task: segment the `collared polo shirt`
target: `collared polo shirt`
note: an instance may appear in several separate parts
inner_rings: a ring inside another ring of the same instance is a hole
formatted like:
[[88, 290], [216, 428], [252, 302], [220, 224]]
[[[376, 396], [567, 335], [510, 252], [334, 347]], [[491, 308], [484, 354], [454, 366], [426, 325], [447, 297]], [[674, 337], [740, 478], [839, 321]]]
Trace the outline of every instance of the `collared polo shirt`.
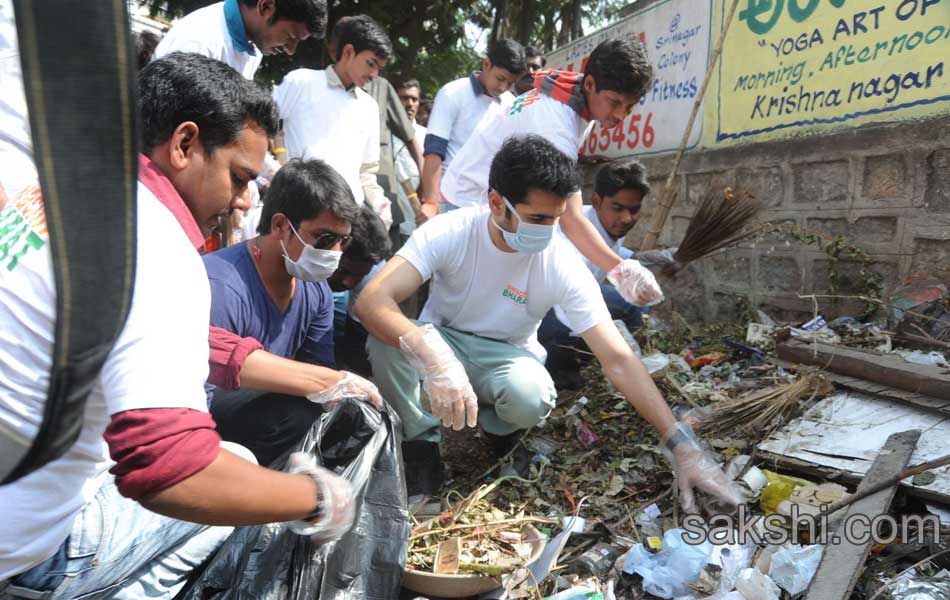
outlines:
[[272, 93], [281, 115], [289, 158], [320, 159], [326, 162], [340, 173], [349, 185], [357, 204], [361, 206], [366, 198], [360, 178], [361, 165], [378, 163], [380, 154], [378, 107], [374, 99], [357, 86], [345, 89], [332, 66], [324, 70], [300, 69], [290, 72]]
[[471, 135], [483, 118], [489, 118], [504, 111], [515, 98], [509, 91], [496, 98], [488, 96], [478, 78], [478, 71], [470, 75], [447, 83], [437, 93], [427, 125], [428, 130], [425, 140], [425, 154], [438, 154], [442, 159], [442, 168], [443, 172], [447, 169], [454, 157]]

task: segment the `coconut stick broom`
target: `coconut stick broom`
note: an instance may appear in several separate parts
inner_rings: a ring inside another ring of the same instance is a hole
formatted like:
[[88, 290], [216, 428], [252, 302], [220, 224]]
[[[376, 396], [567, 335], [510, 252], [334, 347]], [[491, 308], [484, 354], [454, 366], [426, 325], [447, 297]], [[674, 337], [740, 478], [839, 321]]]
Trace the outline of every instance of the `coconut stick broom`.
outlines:
[[758, 231], [743, 231], [746, 227], [762, 210], [763, 206], [755, 197], [746, 192], [738, 192], [729, 187], [722, 189], [710, 186], [705, 192], [674, 257], [677, 263], [682, 264], [694, 261], [715, 251], [735, 243]]

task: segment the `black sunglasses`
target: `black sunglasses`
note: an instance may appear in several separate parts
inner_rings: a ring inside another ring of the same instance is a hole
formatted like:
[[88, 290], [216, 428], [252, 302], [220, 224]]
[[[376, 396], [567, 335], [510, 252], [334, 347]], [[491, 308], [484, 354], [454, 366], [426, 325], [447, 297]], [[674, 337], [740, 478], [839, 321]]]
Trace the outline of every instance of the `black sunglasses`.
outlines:
[[349, 246], [352, 241], [352, 235], [343, 235], [331, 232], [327, 232], [317, 236], [313, 244], [312, 244], [314, 248], [322, 250], [330, 249], [339, 242], [342, 251], [344, 250]]

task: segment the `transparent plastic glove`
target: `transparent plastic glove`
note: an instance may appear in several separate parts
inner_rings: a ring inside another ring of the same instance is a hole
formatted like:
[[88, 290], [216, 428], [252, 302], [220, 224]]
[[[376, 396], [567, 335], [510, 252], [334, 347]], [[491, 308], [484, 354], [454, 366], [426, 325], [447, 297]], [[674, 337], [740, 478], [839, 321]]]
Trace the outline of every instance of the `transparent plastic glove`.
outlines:
[[607, 274], [609, 282], [615, 286], [626, 301], [637, 306], [651, 306], [657, 304], [663, 300], [663, 293], [653, 274], [635, 259], [624, 259]]
[[344, 398], [353, 397], [371, 403], [377, 410], [381, 410], [383, 406], [383, 401], [377, 387], [371, 382], [353, 373], [346, 371], [339, 371], [344, 375], [336, 384], [324, 390], [306, 395], [309, 401], [320, 404], [326, 404], [330, 409]]
[[443, 426], [460, 430], [466, 426], [473, 427], [477, 424], [478, 405], [476, 396], [464, 368], [448, 345], [433, 325], [427, 324], [416, 328], [400, 337], [400, 345], [403, 351], [407, 353], [413, 365], [423, 377], [423, 386], [429, 396], [432, 415], [442, 421]]
[[737, 506], [742, 503], [742, 496], [737, 485], [729, 479], [711, 456], [703, 450], [691, 429], [686, 425], [679, 423], [663, 436], [663, 451], [672, 462], [680, 494], [680, 502], [685, 512], [692, 513], [700, 512], [694, 494], [694, 488], [710, 494], [727, 504]]
[[313, 456], [302, 452], [296, 452], [291, 455], [288, 461], [288, 471], [293, 474], [303, 473], [311, 476], [317, 485], [320, 495], [319, 501], [320, 513], [314, 521], [294, 521], [289, 524], [290, 529], [296, 534], [310, 537], [316, 543], [325, 543], [340, 539], [352, 526], [355, 516], [353, 492], [350, 482], [317, 465]]

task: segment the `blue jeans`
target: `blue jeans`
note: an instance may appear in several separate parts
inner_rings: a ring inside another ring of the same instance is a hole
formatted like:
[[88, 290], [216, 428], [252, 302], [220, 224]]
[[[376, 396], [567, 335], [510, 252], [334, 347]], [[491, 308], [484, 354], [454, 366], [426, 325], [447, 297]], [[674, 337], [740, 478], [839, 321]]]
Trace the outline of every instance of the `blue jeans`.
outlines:
[[[567, 346], [587, 350], [587, 346], [581, 338], [571, 335], [571, 329], [558, 320], [553, 309], [546, 314], [538, 330], [538, 339], [550, 356], [557, 354], [560, 346]], [[635, 306], [625, 301], [617, 289], [610, 284], [601, 284], [601, 292], [612, 319], [623, 321], [632, 333], [642, 325], [642, 315], [649, 310]]]
[[0, 584], [0, 600], [17, 598], [36, 599], [82, 599], [117, 598], [128, 599], [155, 598], [172, 599], [182, 588], [191, 572], [216, 550], [232, 531], [233, 527], [211, 527], [168, 518], [149, 511], [136, 502], [121, 496], [110, 478], [76, 517], [70, 534], [54, 555], [42, 563]]

